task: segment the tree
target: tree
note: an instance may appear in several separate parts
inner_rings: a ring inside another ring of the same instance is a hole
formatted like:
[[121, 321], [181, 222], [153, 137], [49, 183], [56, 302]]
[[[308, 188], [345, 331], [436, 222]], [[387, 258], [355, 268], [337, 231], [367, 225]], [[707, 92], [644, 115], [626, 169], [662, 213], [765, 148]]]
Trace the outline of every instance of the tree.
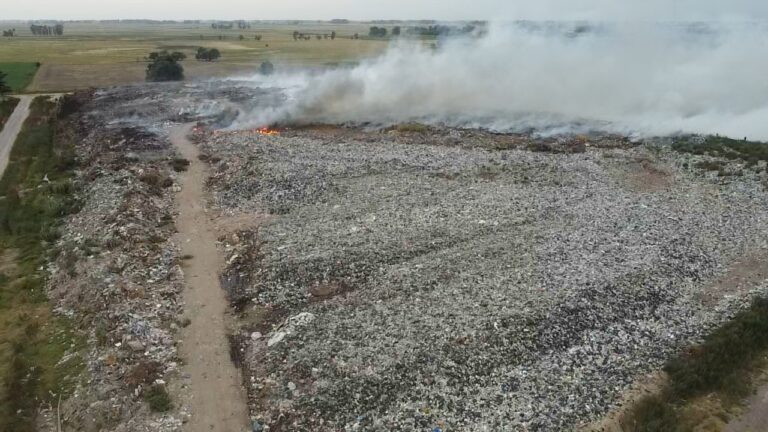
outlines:
[[33, 24], [29, 27], [33, 35], [39, 35], [46, 36], [55, 35], [62, 36], [63, 34], [64, 28], [63, 24], [55, 24], [54, 26], [42, 25], [37, 25]]
[[293, 34], [293, 38], [294, 40], [298, 40], [300, 33], [298, 31], [294, 31]]
[[202, 47], [199, 47], [195, 59], [204, 61], [211, 62], [220, 58], [221, 54], [219, 50], [215, 48], [210, 49]]
[[154, 82], [169, 81], [179, 81], [184, 79], [183, 67], [179, 62], [187, 58], [183, 53], [177, 52], [170, 53], [166, 51], [151, 52], [148, 57], [151, 61], [146, 70], [146, 80]]
[[0, 72], [0, 99], [5, 99], [5, 96], [13, 90], [6, 84], [7, 74], [1, 71]]
[[241, 34], [239, 36], [239, 40], [241, 40], [241, 41], [245, 39], [245, 36]]
[[274, 66], [271, 62], [267, 61], [266, 61], [261, 64], [260, 69], [260, 73], [263, 75], [270, 75], [274, 73]]
[[337, 35], [335, 31], [332, 31], [331, 34], [331, 40], [335, 40], [335, 39]]
[[370, 37], [381, 38], [385, 38], [387, 35], [387, 29], [382, 27], [372, 26], [369, 31], [369, 35]]
[[399, 26], [395, 26], [392, 30], [392, 35], [395, 36], [400, 36], [401, 32], [401, 27]]

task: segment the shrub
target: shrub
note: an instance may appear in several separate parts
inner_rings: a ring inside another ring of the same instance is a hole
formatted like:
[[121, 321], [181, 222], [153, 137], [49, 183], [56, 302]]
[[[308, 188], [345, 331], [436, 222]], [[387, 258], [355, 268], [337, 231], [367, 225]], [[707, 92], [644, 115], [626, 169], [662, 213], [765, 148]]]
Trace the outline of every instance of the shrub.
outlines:
[[179, 172], [183, 172], [187, 170], [190, 164], [190, 161], [186, 159], [182, 158], [175, 158], [171, 160], [170, 164], [174, 171]]
[[263, 75], [269, 75], [273, 74], [275, 69], [274, 65], [270, 62], [266, 61], [261, 64], [260, 69], [260, 73]]
[[172, 407], [171, 399], [164, 385], [154, 384], [145, 392], [145, 399], [148, 403], [150, 408], [153, 412], [168, 412]]

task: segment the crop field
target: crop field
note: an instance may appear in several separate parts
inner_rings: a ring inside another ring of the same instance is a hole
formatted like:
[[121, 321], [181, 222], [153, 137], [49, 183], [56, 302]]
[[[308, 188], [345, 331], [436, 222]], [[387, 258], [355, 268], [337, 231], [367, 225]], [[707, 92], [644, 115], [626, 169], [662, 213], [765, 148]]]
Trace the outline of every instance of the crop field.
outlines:
[[[39, 72], [26, 90], [30, 92], [50, 92], [135, 83], [143, 80], [145, 67], [144, 57], [150, 52], [164, 49], [184, 52], [188, 57], [184, 64], [187, 78], [194, 78], [246, 74], [257, 69], [261, 62], [269, 60], [279, 69], [303, 67], [318, 68], [350, 64], [381, 53], [387, 46], [386, 40], [352, 39], [353, 34], [366, 35], [369, 27], [366, 23], [335, 24], [319, 22], [281, 23], [275, 24], [253, 23], [249, 29], [213, 29], [210, 23], [174, 23], [152, 24], [88, 22], [84, 23], [66, 23], [63, 36], [33, 36], [25, 23], [0, 22], [0, 29], [17, 28], [17, 37], [0, 39], [0, 62], [41, 64]], [[223, 55], [220, 60], [212, 64], [195, 61], [194, 54], [199, 46], [219, 49]], [[307, 40], [293, 40], [294, 31], [314, 36]], [[337, 35], [336, 39], [317, 39], [315, 35], [330, 35], [334, 30]]]

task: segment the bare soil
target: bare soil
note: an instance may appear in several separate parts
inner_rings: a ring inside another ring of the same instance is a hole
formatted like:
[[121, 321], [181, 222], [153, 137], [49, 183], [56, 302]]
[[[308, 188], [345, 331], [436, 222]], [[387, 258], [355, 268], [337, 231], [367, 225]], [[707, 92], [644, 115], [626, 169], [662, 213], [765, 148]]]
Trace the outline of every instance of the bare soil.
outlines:
[[191, 128], [187, 126], [174, 130], [171, 137], [173, 143], [184, 158], [190, 161], [189, 169], [181, 176], [182, 189], [178, 195], [179, 215], [177, 220], [178, 236], [182, 255], [193, 256], [185, 264], [184, 273], [186, 287], [184, 295], [191, 324], [185, 328], [182, 334], [182, 355], [185, 360], [184, 371], [190, 379], [189, 391], [183, 396], [185, 404], [190, 408], [192, 416], [185, 429], [192, 432], [213, 431], [231, 432], [245, 430], [247, 423], [246, 399], [242, 389], [240, 372], [230, 360], [227, 339], [229, 322], [227, 300], [219, 284], [218, 273], [225, 265], [216, 247], [216, 234], [205, 205], [204, 182], [208, 176], [206, 167], [198, 158], [198, 149], [185, 137]]
[[762, 385], [757, 391], [747, 402], [747, 407], [743, 415], [729, 423], [725, 428], [725, 432], [763, 432], [768, 431], [768, 385]]

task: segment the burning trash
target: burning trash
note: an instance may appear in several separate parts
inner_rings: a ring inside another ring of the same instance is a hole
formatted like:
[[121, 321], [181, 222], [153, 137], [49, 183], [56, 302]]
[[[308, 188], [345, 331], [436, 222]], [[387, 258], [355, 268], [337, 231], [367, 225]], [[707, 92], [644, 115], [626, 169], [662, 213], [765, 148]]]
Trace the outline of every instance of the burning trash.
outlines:
[[263, 127], [255, 129], [255, 132], [261, 135], [272, 136], [278, 135], [280, 134], [279, 130], [270, 128], [268, 127]]

